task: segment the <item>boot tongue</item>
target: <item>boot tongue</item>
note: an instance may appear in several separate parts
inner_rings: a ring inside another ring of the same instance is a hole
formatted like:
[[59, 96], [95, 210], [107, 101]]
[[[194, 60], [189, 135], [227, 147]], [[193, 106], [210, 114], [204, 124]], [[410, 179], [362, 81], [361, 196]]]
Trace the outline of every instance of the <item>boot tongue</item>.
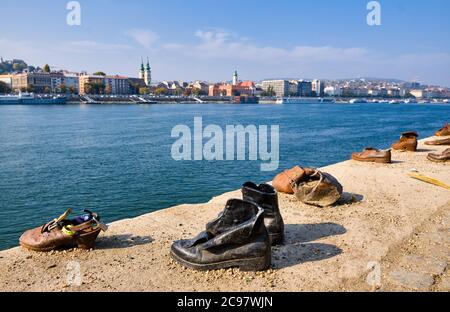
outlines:
[[258, 209], [254, 204], [236, 199], [228, 200], [228, 202], [225, 209], [217, 219], [207, 224], [206, 228], [207, 232], [208, 232], [214, 236], [217, 236], [231, 230], [237, 226], [251, 219], [258, 213]]

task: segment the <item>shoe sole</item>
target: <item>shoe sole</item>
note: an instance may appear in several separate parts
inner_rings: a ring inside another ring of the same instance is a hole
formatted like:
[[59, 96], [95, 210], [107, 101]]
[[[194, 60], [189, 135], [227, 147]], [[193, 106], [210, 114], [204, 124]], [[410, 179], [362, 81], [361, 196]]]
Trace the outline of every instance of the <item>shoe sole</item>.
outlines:
[[59, 248], [63, 246], [56, 246], [45, 248], [38, 248], [31, 246], [28, 245], [24, 243], [20, 242], [20, 246], [28, 250], [34, 251], [37, 252], [47, 252], [58, 249]]
[[20, 241], [19, 244], [24, 248], [32, 251], [39, 252], [48, 252], [59, 249], [68, 248], [75, 248], [75, 247], [79, 249], [88, 250], [94, 247], [97, 238], [101, 231], [100, 229], [95, 231], [95, 233], [84, 234], [79, 237], [74, 238], [72, 242], [65, 244], [58, 245], [45, 248], [37, 248], [26, 244]]
[[353, 160], [361, 162], [368, 162], [377, 163], [390, 164], [391, 162], [384, 159], [370, 158], [362, 158], [352, 157]]
[[443, 160], [439, 160], [431, 158], [432, 157], [427, 157], [428, 160], [436, 163], [445, 163], [450, 160], [450, 159]]
[[199, 264], [190, 262], [185, 260], [181, 258], [171, 251], [170, 256], [171, 254], [172, 259], [176, 261], [184, 266], [194, 270], [203, 271], [208, 271], [238, 267], [240, 271], [246, 272], [255, 271], [262, 271], [267, 270], [271, 268], [271, 257], [270, 253], [266, 256], [260, 257], [258, 258], [240, 259], [226, 261], [209, 264]]
[[450, 145], [450, 142], [425, 142], [425, 145], [430, 146], [446, 146]]

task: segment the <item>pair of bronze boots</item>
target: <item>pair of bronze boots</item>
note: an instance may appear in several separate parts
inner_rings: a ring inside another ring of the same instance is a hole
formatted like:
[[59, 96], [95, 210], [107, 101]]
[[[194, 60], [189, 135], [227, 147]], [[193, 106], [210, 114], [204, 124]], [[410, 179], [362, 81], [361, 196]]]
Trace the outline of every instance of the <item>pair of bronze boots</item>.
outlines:
[[206, 229], [193, 239], [176, 241], [171, 245], [171, 258], [189, 268], [197, 270], [213, 270], [237, 267], [242, 271], [260, 271], [269, 269], [271, 265], [271, 246], [281, 244], [284, 239], [284, 224], [278, 204], [278, 195], [275, 189], [266, 183], [258, 186], [252, 182], [244, 183], [242, 188], [243, 200], [237, 199], [232, 199], [228, 201], [223, 211], [217, 218], [206, 225]]
[[343, 193], [343, 188], [336, 178], [329, 174], [315, 169], [307, 168], [302, 168], [297, 166], [293, 168], [285, 171], [275, 177], [272, 183], [275, 189], [279, 192], [289, 194], [294, 194], [298, 200], [306, 204], [321, 207], [326, 207], [335, 204], [341, 197]]
[[[352, 159], [356, 161], [365, 162], [383, 163], [387, 164], [392, 162], [392, 155], [391, 150], [386, 150], [382, 151], [375, 148], [370, 147], [365, 149], [361, 152], [356, 152], [352, 154]], [[418, 141], [418, 134], [415, 132], [404, 132], [401, 136], [400, 140], [392, 145], [392, 149], [402, 151], [410, 151], [414, 152], [417, 151]]]
[[[410, 151], [414, 152], [417, 151], [418, 141], [418, 136], [417, 132], [406, 132], [402, 134], [400, 140], [392, 145], [392, 148], [396, 150], [406, 151]], [[450, 136], [450, 126], [447, 122], [443, 127], [435, 133], [435, 136], [441, 137], [446, 136]], [[427, 142], [424, 144], [429, 145], [450, 145], [450, 138], [440, 140]]]
[[443, 128], [442, 128], [435, 133], [435, 136], [440, 137], [448, 137], [446, 138], [430, 141], [425, 142], [426, 145], [433, 146], [441, 146], [450, 145], [450, 125], [447, 123], [446, 123]]

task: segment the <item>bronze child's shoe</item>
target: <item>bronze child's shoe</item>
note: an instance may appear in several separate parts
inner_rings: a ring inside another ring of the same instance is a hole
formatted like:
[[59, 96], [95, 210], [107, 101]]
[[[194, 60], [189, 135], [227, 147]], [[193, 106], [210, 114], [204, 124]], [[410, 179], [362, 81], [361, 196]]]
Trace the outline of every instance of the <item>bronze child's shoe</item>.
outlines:
[[86, 214], [69, 220], [67, 218], [73, 210], [69, 209], [62, 215], [58, 218], [42, 226], [25, 232], [20, 238], [20, 245], [25, 248], [30, 250], [44, 252], [54, 250], [63, 247], [77, 247], [83, 249], [89, 249], [93, 247], [96, 239], [101, 231], [107, 231], [107, 226], [101, 223], [98, 215], [89, 211], [85, 210]]
[[418, 135], [417, 132], [404, 132], [406, 133], [402, 133], [402, 135], [399, 141], [393, 144], [392, 147], [394, 150], [405, 151], [409, 151], [413, 152], [417, 151], [418, 142], [417, 137], [418, 139]]
[[437, 131], [435, 135], [438, 136], [450, 136], [450, 125], [447, 123], [446, 123], [443, 128], [442, 128], [438, 131]]
[[435, 162], [446, 162], [450, 160], [450, 148], [448, 149], [447, 149], [440, 154], [432, 153], [428, 154], [428, 160]]
[[448, 138], [446, 139], [437, 140], [429, 141], [425, 142], [426, 145], [433, 146], [437, 146], [450, 145], [450, 138]]
[[389, 150], [385, 151], [381, 151], [377, 149], [373, 148], [366, 148], [363, 152], [359, 153], [353, 153], [352, 155], [352, 159], [357, 161], [364, 162], [386, 163], [391, 163], [391, 151]]

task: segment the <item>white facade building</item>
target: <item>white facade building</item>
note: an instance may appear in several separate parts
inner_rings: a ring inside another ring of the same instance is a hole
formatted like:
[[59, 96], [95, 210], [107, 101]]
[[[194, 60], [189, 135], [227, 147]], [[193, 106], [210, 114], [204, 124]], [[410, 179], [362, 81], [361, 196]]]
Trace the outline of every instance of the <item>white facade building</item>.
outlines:
[[338, 97], [342, 95], [342, 91], [340, 87], [336, 86], [326, 86], [324, 90], [325, 95], [331, 96], [334, 97]]
[[289, 95], [289, 88], [290, 86], [289, 81], [285, 80], [266, 80], [262, 82], [262, 89], [267, 92], [270, 89], [272, 89], [277, 97], [284, 97]]

